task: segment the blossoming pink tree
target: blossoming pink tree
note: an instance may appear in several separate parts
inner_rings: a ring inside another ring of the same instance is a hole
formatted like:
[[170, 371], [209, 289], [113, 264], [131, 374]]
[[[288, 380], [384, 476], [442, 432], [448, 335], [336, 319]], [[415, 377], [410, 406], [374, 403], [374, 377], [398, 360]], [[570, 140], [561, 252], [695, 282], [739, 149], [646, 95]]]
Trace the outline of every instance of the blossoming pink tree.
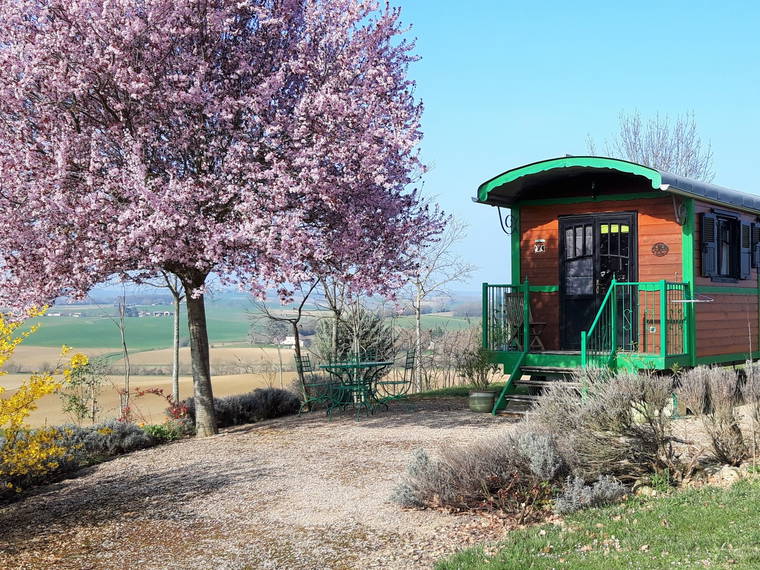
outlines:
[[0, 0], [0, 304], [26, 309], [63, 293], [81, 295], [113, 274], [151, 276], [162, 270], [177, 274], [190, 294], [187, 300], [198, 435], [215, 433], [203, 292], [210, 272], [260, 293], [272, 285], [286, 298], [288, 284], [310, 280], [316, 272], [338, 274], [355, 290], [388, 293], [398, 288], [412, 267], [413, 246], [436, 236], [443, 219], [406, 189], [421, 167], [418, 157], [420, 108], [407, 75], [413, 47], [404, 37], [397, 10], [359, 0]]

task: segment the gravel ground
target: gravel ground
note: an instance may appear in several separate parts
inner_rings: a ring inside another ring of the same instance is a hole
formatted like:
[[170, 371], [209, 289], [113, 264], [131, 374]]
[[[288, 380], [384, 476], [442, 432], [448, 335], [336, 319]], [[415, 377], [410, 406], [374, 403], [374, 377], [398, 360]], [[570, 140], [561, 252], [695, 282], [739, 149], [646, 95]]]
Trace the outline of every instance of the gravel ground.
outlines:
[[465, 443], [505, 428], [512, 420], [469, 412], [463, 399], [440, 399], [408, 405], [401, 403], [357, 422], [350, 413], [328, 421], [321, 412], [233, 428], [211, 438], [184, 441], [127, 455], [83, 471], [81, 476], [35, 490], [22, 501], [0, 508], [0, 568], [430, 568], [436, 560], [472, 543], [498, 539], [504, 532], [482, 517], [402, 509], [387, 500], [413, 449], [421, 447], [433, 450], [445, 443]]

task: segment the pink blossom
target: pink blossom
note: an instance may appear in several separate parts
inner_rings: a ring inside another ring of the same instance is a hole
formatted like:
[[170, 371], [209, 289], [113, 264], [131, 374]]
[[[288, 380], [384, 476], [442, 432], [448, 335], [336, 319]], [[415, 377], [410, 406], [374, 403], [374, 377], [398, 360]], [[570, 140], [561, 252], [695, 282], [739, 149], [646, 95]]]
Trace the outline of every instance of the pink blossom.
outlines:
[[415, 100], [406, 68], [415, 59], [396, 10], [361, 0], [0, 0], [0, 305], [23, 309], [66, 293], [81, 295], [110, 276], [136, 271], [145, 276], [161, 269], [176, 273], [197, 296], [211, 271], [256, 293], [274, 285], [287, 294], [287, 287], [325, 273], [344, 279], [354, 291], [391, 294], [414, 268], [414, 250], [437, 234], [443, 221], [439, 212], [424, 205], [410, 186], [422, 168], [419, 158], [421, 104]]

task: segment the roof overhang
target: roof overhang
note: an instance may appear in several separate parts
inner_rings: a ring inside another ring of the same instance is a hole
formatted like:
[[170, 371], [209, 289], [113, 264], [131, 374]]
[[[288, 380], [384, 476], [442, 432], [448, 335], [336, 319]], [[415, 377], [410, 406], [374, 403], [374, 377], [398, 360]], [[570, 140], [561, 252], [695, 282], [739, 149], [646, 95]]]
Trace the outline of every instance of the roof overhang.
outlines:
[[579, 156], [567, 156], [533, 163], [509, 170], [483, 183], [479, 187], [474, 201], [495, 206], [510, 206], [520, 201], [533, 198], [535, 189], [545, 185], [561, 183], [569, 179], [577, 179], [582, 176], [593, 177], [607, 177], [614, 176], [634, 182], [642, 189], [690, 197], [714, 204], [726, 206], [760, 215], [760, 196], [746, 193], [676, 175], [624, 160], [605, 157]]

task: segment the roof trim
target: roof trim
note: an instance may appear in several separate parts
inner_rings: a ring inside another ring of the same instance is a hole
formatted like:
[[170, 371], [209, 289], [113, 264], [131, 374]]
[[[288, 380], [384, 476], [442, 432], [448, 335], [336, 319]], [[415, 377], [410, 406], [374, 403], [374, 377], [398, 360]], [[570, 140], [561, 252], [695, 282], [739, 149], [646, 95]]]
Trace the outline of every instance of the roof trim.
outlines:
[[760, 196], [723, 187], [663, 172], [661, 190], [674, 194], [692, 198], [715, 205], [727, 207], [755, 214], [760, 214]]
[[[522, 184], [521, 179], [556, 169], [560, 178], [563, 174], [562, 169], [581, 168], [590, 169], [603, 169], [642, 177], [648, 180], [653, 190], [692, 198], [705, 202], [755, 214], [760, 216], [760, 195], [743, 192], [680, 176], [624, 160], [605, 157], [581, 156], [567, 156], [537, 162], [511, 169], [483, 183], [479, 187], [474, 201], [492, 205], [500, 205], [509, 207], [509, 185], [518, 181], [516, 185]], [[503, 191], [492, 195], [497, 190]]]
[[649, 179], [653, 189], [660, 190], [662, 183], [662, 176], [659, 171], [645, 166], [623, 160], [603, 157], [574, 156], [546, 160], [533, 163], [509, 170], [481, 184], [477, 192], [477, 201], [483, 203], [487, 202], [490, 192], [502, 186], [518, 179], [545, 171], [563, 168], [581, 167], [609, 169], [641, 176]]

